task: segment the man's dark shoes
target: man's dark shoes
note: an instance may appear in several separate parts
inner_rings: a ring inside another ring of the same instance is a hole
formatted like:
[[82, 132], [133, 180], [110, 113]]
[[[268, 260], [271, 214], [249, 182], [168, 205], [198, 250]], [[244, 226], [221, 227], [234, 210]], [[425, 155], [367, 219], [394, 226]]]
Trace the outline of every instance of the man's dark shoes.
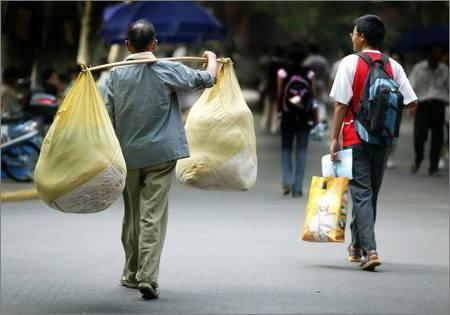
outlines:
[[129, 288], [136, 289], [138, 288], [138, 284], [136, 280], [128, 278], [129, 277], [123, 276], [122, 277], [120, 281], [121, 285]]
[[361, 263], [360, 265], [360, 269], [366, 271], [373, 271], [377, 266], [381, 265], [381, 262], [379, 260], [377, 252], [374, 250], [369, 250], [366, 255], [364, 259]]
[[361, 248], [357, 247], [356, 248], [353, 244], [349, 244], [348, 249], [348, 260], [351, 262], [361, 262], [362, 252]]
[[147, 282], [140, 282], [138, 286], [138, 288], [141, 293], [143, 298], [146, 299], [157, 299], [159, 296], [159, 294], [155, 286], [154, 286]]

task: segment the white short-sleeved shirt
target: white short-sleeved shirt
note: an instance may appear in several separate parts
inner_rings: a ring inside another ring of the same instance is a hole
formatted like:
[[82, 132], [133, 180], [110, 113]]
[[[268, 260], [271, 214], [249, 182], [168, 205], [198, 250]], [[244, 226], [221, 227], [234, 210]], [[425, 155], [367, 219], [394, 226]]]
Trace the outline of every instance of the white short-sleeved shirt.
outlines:
[[438, 67], [433, 72], [430, 68], [427, 60], [424, 60], [415, 65], [409, 77], [411, 84], [414, 88], [420, 101], [424, 101], [434, 99], [438, 99], [448, 104], [449, 98], [449, 68], [443, 63], [439, 63]]
[[[329, 96], [337, 102], [348, 105], [352, 99], [353, 93], [353, 84], [358, 63], [359, 56], [354, 53], [343, 58], [338, 68], [334, 82]], [[391, 58], [388, 59], [391, 65], [393, 76], [393, 80], [398, 84], [400, 93], [403, 95], [403, 103], [406, 105], [418, 99], [406, 75], [402, 66], [398, 62]], [[364, 50], [364, 52], [368, 52], [381, 53], [378, 50]]]

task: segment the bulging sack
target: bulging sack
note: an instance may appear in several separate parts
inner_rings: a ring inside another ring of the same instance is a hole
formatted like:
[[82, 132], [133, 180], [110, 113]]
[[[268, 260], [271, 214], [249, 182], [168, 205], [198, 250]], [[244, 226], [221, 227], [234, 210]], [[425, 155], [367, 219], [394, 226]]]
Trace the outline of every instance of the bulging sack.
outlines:
[[257, 174], [257, 166], [256, 145], [253, 116], [246, 103], [243, 96], [231, 62], [220, 65], [217, 77], [217, 82], [212, 88], [206, 89], [199, 99], [193, 106], [187, 118], [185, 128], [190, 150], [190, 157], [177, 161], [176, 176], [181, 183], [202, 189], [217, 190], [247, 190], [255, 185]]
[[345, 234], [346, 218], [348, 203], [347, 194], [349, 179], [346, 177], [321, 177], [313, 176], [306, 208], [304, 226], [302, 239], [306, 241], [319, 242], [344, 242]]
[[81, 73], [61, 105], [49, 130], [44, 139], [39, 158], [35, 170], [35, 184], [40, 197], [51, 207], [63, 212], [76, 213], [90, 213], [105, 210], [115, 201], [124, 189], [126, 173], [126, 166], [119, 143], [102, 99], [96, 88], [95, 82], [90, 72], [86, 71]]

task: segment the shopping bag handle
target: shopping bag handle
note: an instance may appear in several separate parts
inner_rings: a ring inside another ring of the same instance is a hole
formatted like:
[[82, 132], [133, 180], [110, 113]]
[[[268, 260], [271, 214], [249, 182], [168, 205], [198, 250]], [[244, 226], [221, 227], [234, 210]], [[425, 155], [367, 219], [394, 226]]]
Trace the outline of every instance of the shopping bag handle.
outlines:
[[[80, 64], [82, 68], [82, 72], [89, 71], [93, 71], [119, 66], [134, 64], [154, 63], [158, 61], [175, 61], [186, 62], [193, 61], [206, 62], [208, 58], [200, 57], [169, 57], [167, 58], [157, 58], [133, 60], [124, 61], [111, 63], [92, 67], [87, 67], [82, 61]], [[217, 63], [232, 63], [231, 58], [217, 58]]]

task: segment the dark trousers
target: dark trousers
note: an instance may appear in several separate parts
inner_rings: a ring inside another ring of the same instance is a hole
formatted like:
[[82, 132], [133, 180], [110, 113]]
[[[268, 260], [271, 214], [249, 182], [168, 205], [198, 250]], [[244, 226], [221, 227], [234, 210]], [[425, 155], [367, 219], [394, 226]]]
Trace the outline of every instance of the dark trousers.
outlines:
[[415, 159], [416, 165], [420, 165], [424, 158], [424, 145], [427, 139], [429, 130], [431, 129], [431, 142], [429, 160], [430, 158], [429, 172], [433, 172], [437, 170], [441, 149], [443, 142], [443, 129], [445, 121], [445, 103], [438, 100], [430, 100], [428, 101], [419, 102], [415, 117], [414, 126], [414, 137]]
[[377, 200], [382, 181], [387, 160], [391, 147], [364, 143], [352, 145], [353, 153], [353, 164], [352, 166], [353, 178], [350, 182], [350, 188], [353, 204], [351, 228], [352, 240], [352, 244], [363, 249], [363, 251], [376, 250], [375, 231], [374, 231], [377, 209]]

